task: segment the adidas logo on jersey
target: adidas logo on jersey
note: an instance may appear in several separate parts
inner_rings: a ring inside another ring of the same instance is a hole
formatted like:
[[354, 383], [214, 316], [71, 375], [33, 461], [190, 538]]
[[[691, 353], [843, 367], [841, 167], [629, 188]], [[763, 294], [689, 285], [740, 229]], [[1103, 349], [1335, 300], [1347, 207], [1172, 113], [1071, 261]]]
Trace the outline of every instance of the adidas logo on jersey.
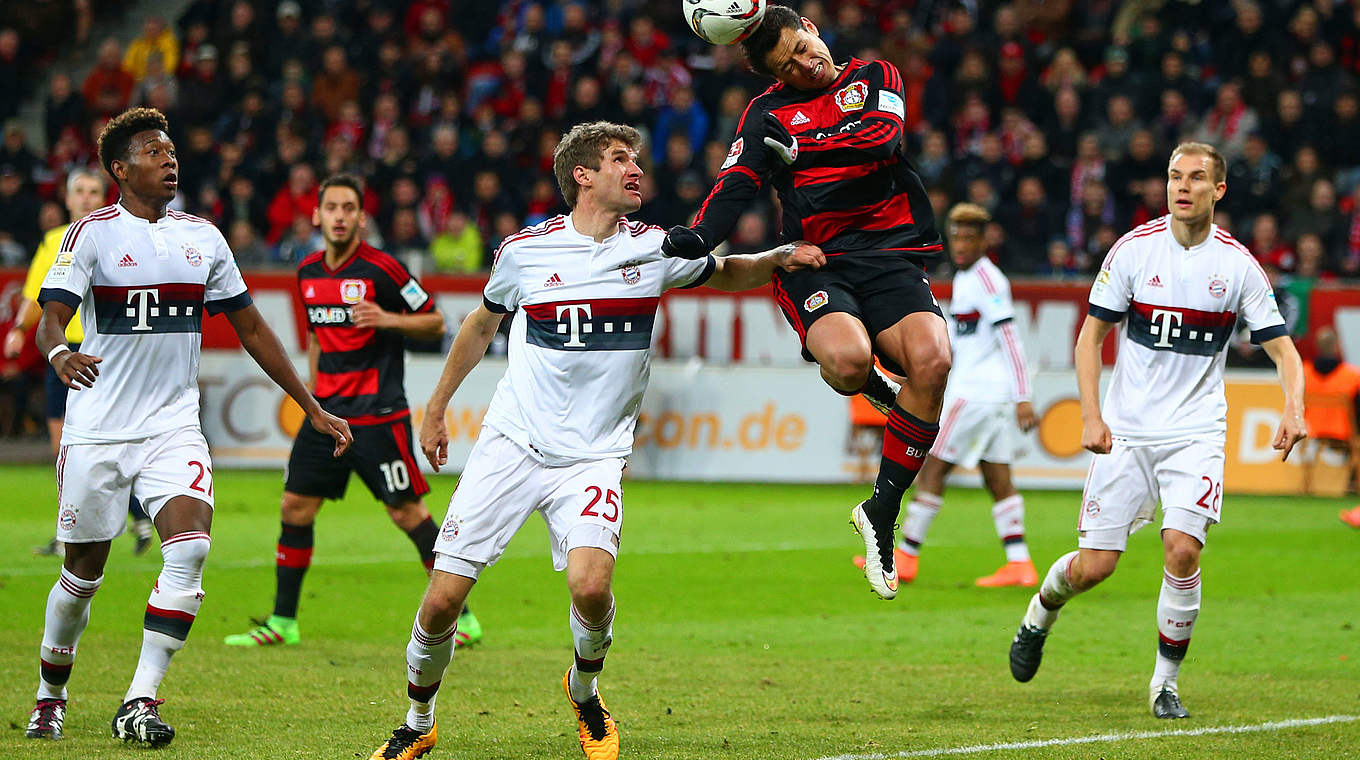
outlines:
[[118, 266], [119, 268], [137, 266], [137, 262], [131, 257], [130, 253], [125, 253], [121, 260], [119, 261]]
[[799, 126], [805, 124], [810, 123], [810, 118], [805, 115], [802, 111], [797, 111], [790, 122], [790, 126]]
[[563, 284], [562, 280], [556, 272], [551, 277], [546, 280], [544, 284], [544, 288], [559, 286]]
[[1162, 283], [1160, 280], [1159, 276], [1155, 275], [1146, 283], [1150, 287], [1163, 287]]

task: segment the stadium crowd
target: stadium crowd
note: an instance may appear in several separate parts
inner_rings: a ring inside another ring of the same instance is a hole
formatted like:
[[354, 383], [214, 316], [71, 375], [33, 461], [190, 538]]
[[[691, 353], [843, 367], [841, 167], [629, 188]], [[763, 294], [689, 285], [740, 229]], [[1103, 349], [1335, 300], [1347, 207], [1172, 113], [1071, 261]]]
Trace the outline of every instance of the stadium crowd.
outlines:
[[[98, 167], [92, 144], [106, 119], [129, 105], [153, 105], [168, 114], [181, 159], [182, 209], [218, 221], [244, 267], [291, 266], [320, 245], [310, 222], [317, 184], [328, 173], [345, 169], [367, 177], [373, 241], [425, 271], [472, 272], [485, 268], [498, 241], [522, 227], [565, 210], [551, 178], [551, 152], [565, 126], [601, 117], [637, 126], [649, 140], [642, 219], [661, 225], [683, 224], [703, 200], [748, 100], [768, 84], [745, 68], [738, 47], [710, 47], [688, 32], [679, 9], [635, 0], [416, 0], [398, 4], [372, 0], [195, 0], [178, 19], [151, 18], [132, 43], [94, 39], [99, 61], [81, 82], [59, 73], [43, 81], [45, 155], [37, 154], [20, 124], [8, 121], [0, 148], [0, 264], [22, 267], [45, 229], [63, 222], [64, 177], [75, 167]], [[793, 4], [817, 25], [836, 57], [887, 58], [901, 70], [906, 96], [907, 149], [928, 184], [938, 216], [953, 202], [971, 200], [994, 213], [987, 240], [991, 256], [1010, 274], [1085, 279], [1123, 230], [1165, 212], [1165, 157], [1178, 139], [1202, 139], [1216, 144], [1229, 159], [1229, 191], [1218, 216], [1300, 298], [1318, 281], [1360, 277], [1360, 1], [1198, 3], [1173, 0], [916, 2], [808, 0]], [[17, 28], [0, 29], [0, 84], [12, 88], [34, 79]], [[762, 204], [743, 216], [732, 242], [740, 250], [761, 248], [775, 233], [775, 208]]]

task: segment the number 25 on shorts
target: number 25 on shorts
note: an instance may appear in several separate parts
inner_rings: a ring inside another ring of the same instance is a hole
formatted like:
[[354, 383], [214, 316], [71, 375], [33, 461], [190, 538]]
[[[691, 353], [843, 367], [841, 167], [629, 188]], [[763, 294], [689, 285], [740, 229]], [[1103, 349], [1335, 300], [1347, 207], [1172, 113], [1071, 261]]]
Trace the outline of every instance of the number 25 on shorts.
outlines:
[[[590, 486], [585, 489], [587, 494], [592, 494], [592, 498], [580, 515], [584, 517], [602, 518], [607, 521], [613, 523], [618, 522], [621, 512], [621, 494], [613, 489], [605, 490], [597, 486]], [[604, 504], [600, 511], [595, 510], [602, 500]]]

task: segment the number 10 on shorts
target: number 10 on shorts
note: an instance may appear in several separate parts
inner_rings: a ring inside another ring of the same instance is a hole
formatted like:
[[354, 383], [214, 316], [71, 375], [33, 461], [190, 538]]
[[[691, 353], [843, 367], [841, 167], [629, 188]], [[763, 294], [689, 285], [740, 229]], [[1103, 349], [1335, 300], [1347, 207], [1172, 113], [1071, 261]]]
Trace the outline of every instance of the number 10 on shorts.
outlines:
[[410, 486], [410, 477], [404, 461], [399, 459], [386, 463], [379, 464], [379, 470], [383, 475], [389, 493], [396, 493], [404, 491]]

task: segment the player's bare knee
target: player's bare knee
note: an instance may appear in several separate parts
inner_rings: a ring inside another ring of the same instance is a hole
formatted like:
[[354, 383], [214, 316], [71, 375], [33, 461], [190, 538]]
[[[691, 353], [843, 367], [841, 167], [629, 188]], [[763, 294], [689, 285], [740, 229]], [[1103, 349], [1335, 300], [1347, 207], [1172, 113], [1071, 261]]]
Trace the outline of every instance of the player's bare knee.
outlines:
[[467, 579], [436, 571], [422, 601], [419, 613], [419, 617], [422, 627], [430, 631], [447, 629], [460, 615], [472, 583], [471, 579]]
[[831, 350], [828, 356], [819, 362], [829, 383], [840, 390], [853, 391], [863, 387], [872, 368], [872, 354], [851, 348]]
[[917, 357], [908, 371], [907, 382], [920, 391], [942, 398], [952, 366], [952, 357], [948, 351], [938, 351], [932, 350], [925, 355]]
[[281, 501], [281, 518], [283, 522], [292, 525], [309, 525], [314, 522], [321, 506], [322, 502], [321, 498], [300, 495], [285, 491]]
[[431, 517], [422, 500], [418, 500], [386, 505], [389, 516], [398, 527], [405, 531], [410, 531]]
[[1069, 574], [1069, 580], [1074, 587], [1082, 591], [1088, 590], [1110, 577], [1116, 569], [1120, 553], [1111, 551], [1089, 551], [1083, 550], [1076, 561], [1072, 563]]
[[1166, 531], [1163, 536], [1164, 550], [1164, 562], [1167, 570], [1177, 577], [1187, 577], [1193, 574], [1199, 566], [1201, 548], [1197, 540], [1187, 535]]

